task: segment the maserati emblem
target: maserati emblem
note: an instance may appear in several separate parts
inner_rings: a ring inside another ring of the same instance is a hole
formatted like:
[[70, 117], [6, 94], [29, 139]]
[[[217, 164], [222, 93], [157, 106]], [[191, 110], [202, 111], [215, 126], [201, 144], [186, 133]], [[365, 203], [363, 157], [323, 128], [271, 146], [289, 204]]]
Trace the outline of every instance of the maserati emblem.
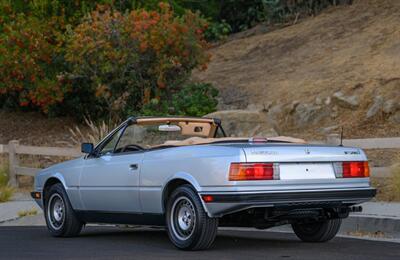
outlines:
[[305, 154], [310, 154], [310, 150], [307, 148], [305, 148]]

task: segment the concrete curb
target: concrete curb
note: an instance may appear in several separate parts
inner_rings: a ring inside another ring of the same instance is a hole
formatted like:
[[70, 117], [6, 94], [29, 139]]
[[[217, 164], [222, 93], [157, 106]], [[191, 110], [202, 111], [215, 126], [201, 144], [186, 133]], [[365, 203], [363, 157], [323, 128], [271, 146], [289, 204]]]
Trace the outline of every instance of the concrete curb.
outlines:
[[369, 216], [362, 216], [359, 215], [355, 216], [351, 216], [343, 221], [340, 233], [348, 235], [362, 235], [364, 234], [372, 236], [393, 238], [400, 239], [400, 218], [381, 217]]

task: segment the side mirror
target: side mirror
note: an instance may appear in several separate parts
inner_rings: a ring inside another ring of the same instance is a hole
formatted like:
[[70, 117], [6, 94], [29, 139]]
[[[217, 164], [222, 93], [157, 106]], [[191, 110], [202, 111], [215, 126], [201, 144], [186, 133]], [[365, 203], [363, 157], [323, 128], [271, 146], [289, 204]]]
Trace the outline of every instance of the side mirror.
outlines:
[[82, 143], [81, 146], [81, 152], [86, 154], [90, 154], [93, 153], [94, 147], [95, 146], [91, 143]]

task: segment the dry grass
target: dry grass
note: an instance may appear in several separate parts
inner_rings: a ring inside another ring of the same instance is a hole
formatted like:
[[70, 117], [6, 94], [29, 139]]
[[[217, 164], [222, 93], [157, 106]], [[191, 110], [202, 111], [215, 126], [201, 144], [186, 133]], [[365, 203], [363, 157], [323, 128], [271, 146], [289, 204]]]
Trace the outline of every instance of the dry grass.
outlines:
[[380, 201], [390, 201], [388, 202], [395, 201], [400, 201], [400, 163], [393, 166], [392, 167], [392, 176], [389, 178], [380, 178], [372, 179], [372, 185], [377, 188], [378, 192], [377, 193], [376, 199]]
[[37, 209], [33, 208], [29, 210], [19, 211], [18, 213], [18, 217], [32, 216], [37, 215], [38, 212]]
[[14, 194], [14, 190], [13, 188], [8, 186], [8, 179], [9, 181], [8, 174], [8, 165], [5, 163], [1, 161], [0, 162], [0, 203], [3, 202], [9, 201], [13, 195]]
[[0, 187], [0, 203], [9, 201], [11, 199], [13, 195], [15, 190], [11, 187], [7, 186], [3, 187]]
[[379, 238], [383, 238], [387, 237], [384, 232], [378, 231], [374, 232], [356, 231], [349, 231], [351, 232], [347, 232], [347, 235], [358, 237], [368, 237]]
[[104, 121], [97, 123], [86, 118], [85, 123], [88, 129], [86, 130], [77, 126], [74, 127], [69, 129], [71, 136], [71, 141], [72, 141], [74, 145], [78, 145], [82, 143], [83, 142], [89, 142], [95, 144], [99, 142], [101, 140], [111, 131], [118, 126], [116, 125], [118, 124], [112, 123], [108, 124]]

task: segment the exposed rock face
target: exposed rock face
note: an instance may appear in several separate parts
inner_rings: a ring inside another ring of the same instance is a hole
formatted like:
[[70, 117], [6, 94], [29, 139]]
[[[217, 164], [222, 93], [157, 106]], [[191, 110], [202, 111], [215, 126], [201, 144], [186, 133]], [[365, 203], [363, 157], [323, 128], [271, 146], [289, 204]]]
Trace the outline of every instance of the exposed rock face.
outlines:
[[368, 110], [366, 114], [366, 118], [368, 119], [374, 117], [378, 112], [382, 111], [383, 106], [384, 104], [384, 100], [382, 96], [376, 96], [373, 103]]
[[204, 117], [211, 117], [218, 118], [222, 120], [222, 125], [228, 136], [242, 136], [246, 137], [259, 136], [265, 137], [278, 136], [278, 134], [273, 127], [271, 123], [267, 118], [267, 114], [260, 111], [254, 110], [225, 110], [223, 111], [218, 111], [207, 115]]
[[341, 92], [340, 91], [333, 94], [332, 101], [336, 103], [337, 105], [341, 107], [350, 109], [358, 107], [359, 105], [358, 97], [356, 95], [350, 96], [346, 96]]
[[399, 110], [400, 110], [400, 100], [391, 99], [387, 101], [383, 104], [383, 112], [387, 114], [392, 114]]
[[398, 111], [390, 117], [389, 120], [395, 123], [396, 123], [400, 124], [400, 111]]
[[329, 116], [329, 111], [326, 107], [314, 104], [300, 104], [296, 106], [294, 113], [294, 121], [296, 125], [300, 126], [304, 126], [308, 124], [312, 124], [316, 123], [321, 120], [325, 117]]

